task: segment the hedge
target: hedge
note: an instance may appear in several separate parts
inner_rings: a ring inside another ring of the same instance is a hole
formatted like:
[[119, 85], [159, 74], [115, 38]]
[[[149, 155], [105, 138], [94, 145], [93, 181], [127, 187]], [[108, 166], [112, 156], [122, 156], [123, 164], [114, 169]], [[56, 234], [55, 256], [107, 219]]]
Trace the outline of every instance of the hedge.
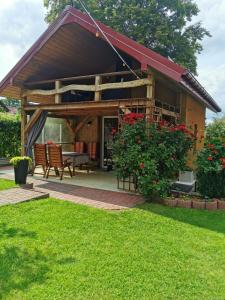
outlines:
[[8, 158], [19, 155], [21, 146], [20, 144], [21, 136], [20, 121], [19, 116], [10, 115], [6, 113], [0, 113], [0, 157]]

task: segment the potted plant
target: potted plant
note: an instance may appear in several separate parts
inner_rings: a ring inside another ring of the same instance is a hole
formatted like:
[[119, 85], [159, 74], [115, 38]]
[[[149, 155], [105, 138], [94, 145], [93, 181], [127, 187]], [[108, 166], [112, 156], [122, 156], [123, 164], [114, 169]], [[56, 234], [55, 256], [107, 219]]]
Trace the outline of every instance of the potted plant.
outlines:
[[32, 161], [30, 157], [24, 156], [22, 157], [18, 156], [20, 157], [15, 157], [10, 160], [10, 162], [14, 167], [15, 179], [15, 183], [21, 185], [25, 185], [26, 183], [27, 176], [28, 172], [29, 166], [31, 167], [32, 163]]

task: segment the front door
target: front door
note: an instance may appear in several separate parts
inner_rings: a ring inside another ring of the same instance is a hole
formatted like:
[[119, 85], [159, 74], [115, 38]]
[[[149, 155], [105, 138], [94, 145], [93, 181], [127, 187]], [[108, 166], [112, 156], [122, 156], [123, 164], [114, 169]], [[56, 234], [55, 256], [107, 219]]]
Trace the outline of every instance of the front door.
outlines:
[[113, 136], [113, 132], [118, 130], [118, 117], [113, 116], [111, 117], [103, 117], [102, 122], [102, 160], [101, 164], [102, 168], [106, 168], [107, 170], [111, 170], [112, 168], [112, 150]]

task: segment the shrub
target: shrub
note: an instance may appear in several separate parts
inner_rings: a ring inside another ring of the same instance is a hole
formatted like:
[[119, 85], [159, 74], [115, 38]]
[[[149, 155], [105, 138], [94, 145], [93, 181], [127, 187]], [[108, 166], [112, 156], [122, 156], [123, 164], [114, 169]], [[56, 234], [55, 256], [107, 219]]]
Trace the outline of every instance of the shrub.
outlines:
[[177, 176], [178, 171], [184, 169], [186, 165], [186, 158], [188, 150], [191, 148], [193, 140], [193, 134], [183, 125], [170, 125], [165, 122], [161, 122], [159, 126], [151, 125], [147, 128], [146, 126], [146, 122], [142, 114], [130, 114], [124, 116], [124, 123], [120, 132], [116, 135], [113, 148], [114, 158], [118, 176], [121, 180], [130, 176], [135, 178], [140, 193], [146, 196], [166, 196], [169, 192], [171, 179]]
[[218, 140], [214, 140], [214, 142], [205, 146], [203, 150], [199, 152], [197, 159], [197, 176], [198, 190], [203, 196], [213, 198], [213, 197], [224, 198], [225, 196], [225, 144]]
[[20, 121], [18, 116], [15, 116], [4, 113], [0, 113], [0, 157], [7, 157], [7, 158], [21, 154], [20, 153], [20, 142], [21, 138]]

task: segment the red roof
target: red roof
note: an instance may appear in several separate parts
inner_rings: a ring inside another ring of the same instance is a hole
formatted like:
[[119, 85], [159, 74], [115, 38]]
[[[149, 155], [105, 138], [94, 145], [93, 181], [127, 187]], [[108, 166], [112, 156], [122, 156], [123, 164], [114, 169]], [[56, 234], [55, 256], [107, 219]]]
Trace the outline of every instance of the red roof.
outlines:
[[[207, 107], [216, 112], [221, 112], [220, 108], [213, 99], [200, 84], [188, 70], [157, 53], [149, 49], [127, 37], [113, 30], [109, 27], [98, 21], [96, 21], [111, 42], [116, 48], [126, 53], [138, 61], [141, 65], [141, 70], [146, 70], [149, 66], [180, 84], [190, 93], [192, 94], [207, 105]], [[95, 35], [97, 30], [96, 26], [89, 16], [72, 7], [67, 7], [52, 25], [51, 24], [48, 28], [16, 65], [0, 83], [0, 93], [8, 84], [12, 84], [15, 77], [20, 71], [32, 58], [35, 54], [61, 26], [71, 23], [76, 23]], [[105, 37], [99, 36], [103, 39]]]

